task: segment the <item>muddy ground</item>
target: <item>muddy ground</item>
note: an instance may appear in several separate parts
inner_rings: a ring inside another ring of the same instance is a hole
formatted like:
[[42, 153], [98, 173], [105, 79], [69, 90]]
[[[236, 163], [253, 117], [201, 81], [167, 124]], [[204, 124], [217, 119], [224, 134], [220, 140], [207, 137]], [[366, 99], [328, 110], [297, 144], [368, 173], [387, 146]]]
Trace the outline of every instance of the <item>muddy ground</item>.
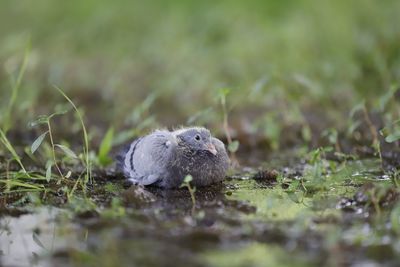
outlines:
[[[223, 183], [204, 188], [198, 188], [195, 193], [195, 207], [187, 189], [165, 190], [157, 188], [132, 186], [112, 170], [94, 172], [94, 182], [86, 193], [79, 192], [68, 201], [62, 187], [54, 183], [51, 190], [44, 192], [16, 193], [2, 193], [1, 198], [0, 236], [1, 266], [207, 266], [399, 266], [400, 247], [398, 222], [399, 209], [396, 203], [399, 195], [388, 175], [382, 172], [380, 161], [374, 157], [338, 162], [335, 171], [327, 167], [317, 182], [310, 178], [310, 172], [316, 166], [294, 156], [292, 151], [268, 157], [266, 162], [258, 162], [256, 167], [249, 166], [248, 160], [243, 159], [241, 167], [230, 173]], [[324, 160], [320, 164], [329, 162]]]

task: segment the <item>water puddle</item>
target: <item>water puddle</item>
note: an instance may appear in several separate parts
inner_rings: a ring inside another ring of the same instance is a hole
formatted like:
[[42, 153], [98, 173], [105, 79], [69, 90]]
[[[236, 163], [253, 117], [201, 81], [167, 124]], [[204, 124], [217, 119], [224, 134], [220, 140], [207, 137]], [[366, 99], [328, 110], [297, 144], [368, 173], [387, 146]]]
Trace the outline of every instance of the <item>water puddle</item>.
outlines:
[[55, 252], [61, 249], [63, 250], [67, 248], [85, 249], [84, 235], [77, 235], [82, 232], [79, 228], [81, 227], [69, 220], [70, 214], [67, 210], [57, 208], [50, 206], [45, 206], [33, 209], [31, 213], [26, 214], [16, 217], [5, 216], [0, 218], [0, 260], [1, 266], [54, 266], [49, 257]]

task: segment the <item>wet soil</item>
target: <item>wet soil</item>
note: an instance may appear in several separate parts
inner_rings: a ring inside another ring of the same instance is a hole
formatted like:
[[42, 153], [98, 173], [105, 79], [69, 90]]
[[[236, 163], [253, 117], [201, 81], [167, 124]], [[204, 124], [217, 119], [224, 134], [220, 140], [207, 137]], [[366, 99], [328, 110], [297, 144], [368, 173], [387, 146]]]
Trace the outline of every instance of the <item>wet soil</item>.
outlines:
[[[397, 228], [393, 226], [399, 193], [390, 185], [391, 181], [380, 170], [380, 164], [374, 158], [347, 162], [341, 171], [323, 174], [321, 184], [315, 185], [315, 181], [305, 179], [311, 167], [302, 160], [276, 157], [256, 168], [243, 167], [236, 173], [231, 173], [223, 183], [196, 190], [194, 204], [187, 189], [166, 190], [150, 187], [132, 186], [111, 172], [95, 172], [95, 181], [86, 194], [79, 192], [68, 201], [62, 189], [53, 184], [53, 190], [43, 193], [2, 194], [0, 214], [0, 266], [269, 266], [390, 266], [399, 266], [400, 244]], [[292, 186], [302, 180], [296, 188]]]

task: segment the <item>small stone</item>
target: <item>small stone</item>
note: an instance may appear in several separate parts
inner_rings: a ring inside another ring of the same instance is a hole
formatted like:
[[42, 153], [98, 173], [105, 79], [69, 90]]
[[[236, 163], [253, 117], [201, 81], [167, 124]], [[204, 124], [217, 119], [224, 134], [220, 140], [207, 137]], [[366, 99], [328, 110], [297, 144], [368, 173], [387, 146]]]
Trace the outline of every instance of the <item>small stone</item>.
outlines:
[[253, 177], [253, 179], [258, 180], [260, 180], [272, 182], [276, 182], [277, 180], [278, 175], [279, 175], [278, 171], [274, 170], [259, 170]]

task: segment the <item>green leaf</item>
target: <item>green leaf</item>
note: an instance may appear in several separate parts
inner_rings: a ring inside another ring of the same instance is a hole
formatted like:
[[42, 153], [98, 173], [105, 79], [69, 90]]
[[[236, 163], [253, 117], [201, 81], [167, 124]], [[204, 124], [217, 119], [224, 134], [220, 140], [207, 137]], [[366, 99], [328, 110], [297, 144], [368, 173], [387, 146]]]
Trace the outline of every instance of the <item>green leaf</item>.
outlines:
[[49, 120], [49, 116], [45, 115], [43, 115], [39, 116], [35, 121], [29, 123], [29, 127], [33, 128], [34, 127], [41, 124], [46, 124], [48, 121]]
[[185, 176], [184, 181], [184, 183], [190, 183], [193, 179], [194, 178], [190, 175], [186, 175], [188, 176]]
[[238, 150], [240, 142], [239, 144], [239, 141], [236, 140], [232, 142], [228, 145], [228, 149], [231, 153], [235, 153]]
[[31, 153], [34, 154], [35, 152], [39, 147], [42, 143], [48, 132], [47, 130], [46, 132], [42, 134], [35, 140], [31, 146]]
[[52, 168], [53, 164], [48, 164], [46, 172], [46, 180], [48, 183], [51, 179], [52, 172]]
[[56, 144], [55, 146], [59, 148], [68, 156], [72, 158], [77, 159], [78, 157], [71, 149], [67, 147], [62, 145]]
[[61, 104], [57, 104], [55, 108], [55, 112], [50, 116], [63, 115], [69, 112], [69, 110], [70, 112], [72, 108], [69, 104], [63, 103], [59, 103]]
[[231, 90], [230, 88], [220, 88], [218, 91], [218, 96], [220, 100], [222, 105], [225, 106], [226, 104], [226, 99], [229, 94], [230, 94]]
[[32, 128], [38, 125], [45, 124], [47, 124], [49, 120], [55, 116], [67, 114], [66, 113], [71, 109], [69, 108], [61, 107], [63, 108], [58, 107], [57, 109], [58, 109], [57, 111], [49, 115], [41, 115], [34, 121], [30, 122], [28, 126]]
[[385, 141], [389, 143], [392, 143], [399, 140], [400, 138], [400, 132], [396, 132], [392, 134], [388, 134], [390, 135], [386, 136]]
[[225, 97], [230, 94], [231, 90], [230, 88], [220, 88], [219, 90], [218, 88], [218, 93], [220, 97]]
[[103, 166], [105, 166], [111, 163], [112, 161], [110, 157], [108, 155], [112, 147], [112, 143], [114, 134], [114, 130], [112, 126], [111, 128], [109, 128], [100, 145], [98, 156], [99, 163]]

